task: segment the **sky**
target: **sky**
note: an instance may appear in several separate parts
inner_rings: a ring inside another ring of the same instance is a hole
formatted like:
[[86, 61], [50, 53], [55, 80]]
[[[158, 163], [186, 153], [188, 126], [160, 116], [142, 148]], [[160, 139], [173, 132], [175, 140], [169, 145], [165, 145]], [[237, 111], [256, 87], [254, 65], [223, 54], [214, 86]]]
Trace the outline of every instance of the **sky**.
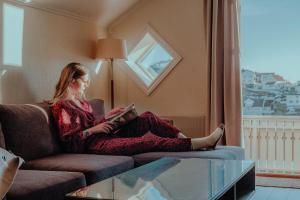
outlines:
[[300, 0], [240, 0], [241, 4], [240, 23], [240, 33], [241, 63], [241, 67], [258, 72], [274, 72], [280, 75], [285, 79], [291, 82], [295, 82], [300, 80]]

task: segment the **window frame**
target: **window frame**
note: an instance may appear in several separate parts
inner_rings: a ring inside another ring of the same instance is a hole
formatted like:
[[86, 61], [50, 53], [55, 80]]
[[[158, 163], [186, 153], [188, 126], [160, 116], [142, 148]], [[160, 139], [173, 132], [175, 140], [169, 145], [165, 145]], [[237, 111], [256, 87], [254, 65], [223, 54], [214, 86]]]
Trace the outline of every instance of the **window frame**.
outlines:
[[[125, 61], [126, 65], [126, 69], [128, 69], [128, 74], [138, 85], [145, 93], [148, 97], [159, 85], [169, 74], [172, 70], [182, 59], [182, 57], [163, 39], [148, 23], [137, 39], [135, 44], [132, 49], [129, 53], [128, 56], [136, 51], [139, 44], [144, 38], [148, 34], [157, 42], [152, 44], [143, 52], [141, 56], [140, 56], [134, 60], [129, 60]], [[162, 71], [156, 78], [153, 77], [153, 73], [144, 69], [145, 68], [138, 63], [141, 61], [150, 53], [152, 48], [154, 48], [156, 43], [159, 44], [173, 59]], [[133, 68], [138, 68], [143, 73], [143, 77], [136, 72]], [[148, 86], [145, 82], [146, 81], [150, 82]], [[153, 82], [150, 80], [154, 78]], [[149, 80], [145, 80], [145, 78], [148, 79]]]

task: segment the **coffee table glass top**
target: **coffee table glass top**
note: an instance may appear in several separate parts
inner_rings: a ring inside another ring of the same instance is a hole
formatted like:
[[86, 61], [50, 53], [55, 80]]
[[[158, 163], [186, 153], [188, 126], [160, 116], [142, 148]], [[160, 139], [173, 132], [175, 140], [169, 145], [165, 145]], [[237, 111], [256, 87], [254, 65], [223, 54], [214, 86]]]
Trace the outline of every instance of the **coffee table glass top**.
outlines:
[[225, 189], [230, 187], [246, 173], [254, 167], [254, 162], [245, 160], [215, 160], [191, 158], [187, 159], [171, 158], [164, 158], [148, 164], [134, 169], [78, 190], [66, 196], [84, 199], [103, 199], [134, 200], [142, 199], [151, 200], [178, 200], [213, 199], [217, 198]]

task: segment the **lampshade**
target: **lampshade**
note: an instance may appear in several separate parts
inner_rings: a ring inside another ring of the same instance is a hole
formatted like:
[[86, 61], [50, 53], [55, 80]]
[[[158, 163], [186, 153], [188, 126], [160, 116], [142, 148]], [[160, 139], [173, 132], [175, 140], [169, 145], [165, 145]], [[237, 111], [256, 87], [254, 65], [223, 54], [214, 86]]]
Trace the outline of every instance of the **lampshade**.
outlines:
[[119, 39], [110, 38], [106, 38], [104, 39], [100, 39], [97, 41], [96, 58], [107, 59], [124, 59], [127, 57], [127, 53], [126, 44], [125, 40]]

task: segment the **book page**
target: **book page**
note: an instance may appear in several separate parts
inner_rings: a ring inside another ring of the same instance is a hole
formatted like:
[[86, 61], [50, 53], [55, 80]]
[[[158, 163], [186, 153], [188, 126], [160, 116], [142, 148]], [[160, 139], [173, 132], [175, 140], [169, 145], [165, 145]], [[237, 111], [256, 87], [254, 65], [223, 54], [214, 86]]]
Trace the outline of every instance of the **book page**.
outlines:
[[112, 122], [121, 117], [129, 111], [135, 108], [135, 104], [133, 103], [131, 104], [124, 109], [124, 111], [115, 116], [111, 119], [108, 121]]

